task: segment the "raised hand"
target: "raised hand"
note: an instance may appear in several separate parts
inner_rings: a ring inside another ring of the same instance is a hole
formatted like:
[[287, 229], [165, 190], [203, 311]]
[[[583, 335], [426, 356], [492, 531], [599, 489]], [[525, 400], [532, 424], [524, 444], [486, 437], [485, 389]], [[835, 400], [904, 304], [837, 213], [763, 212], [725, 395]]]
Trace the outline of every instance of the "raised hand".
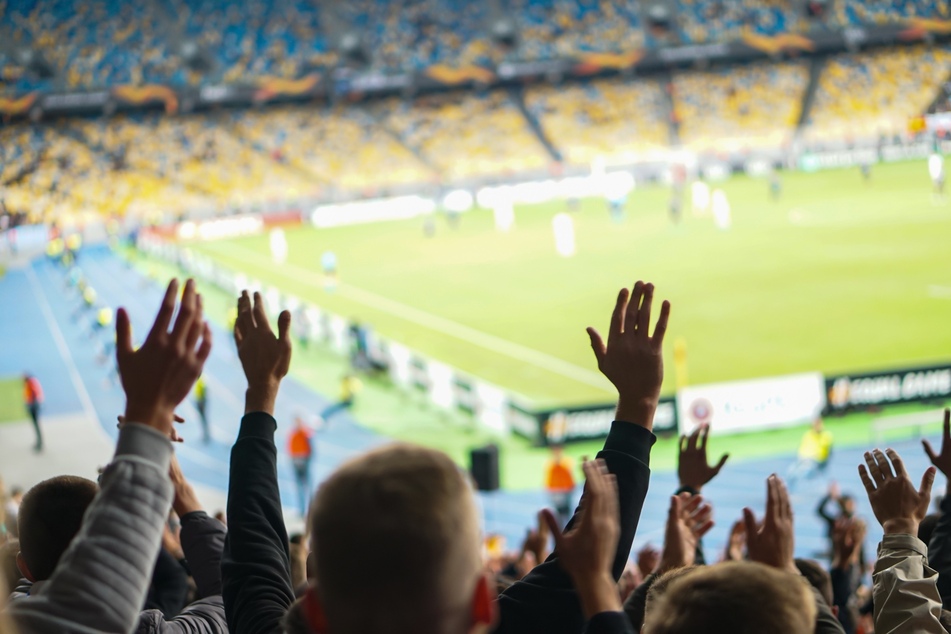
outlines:
[[745, 507], [743, 511], [748, 555], [750, 560], [798, 574], [794, 561], [794, 532], [793, 515], [788, 493], [784, 483], [777, 475], [773, 474], [767, 480], [767, 500], [765, 517], [762, 522], [757, 521], [752, 510]]
[[939, 454], [936, 454], [928, 440], [922, 438], [922, 443], [925, 451], [933, 465], [943, 473], [947, 477], [951, 478], [951, 409], [946, 408], [944, 411], [944, 418], [941, 450]]
[[555, 515], [549, 510], [543, 510], [544, 518], [554, 537], [557, 556], [560, 564], [568, 573], [574, 582], [586, 617], [605, 611], [620, 611], [621, 606], [616, 584], [612, 576], [612, 568], [620, 532], [620, 525], [617, 484], [614, 476], [609, 473], [603, 460], [585, 462], [583, 466], [587, 481], [581, 504], [580, 517], [568, 532], [562, 533]]
[[611, 321], [607, 345], [594, 327], [587, 329], [599, 369], [617, 388], [619, 396], [617, 419], [637, 424], [651, 429], [663, 379], [662, 345], [670, 313], [670, 303], [664, 300], [652, 337], [649, 330], [654, 288], [653, 284], [638, 281], [630, 294], [626, 288], [620, 291]]
[[704, 503], [701, 495], [692, 495], [685, 492], [672, 497], [665, 532], [663, 552], [655, 573], [662, 574], [670, 570], [694, 564], [697, 547], [701, 539], [713, 526], [711, 505]]
[[832, 568], [846, 569], [858, 562], [859, 556], [866, 531], [865, 523], [860, 518], [850, 518], [842, 517], [834, 523], [832, 539], [833, 547]]
[[254, 293], [253, 306], [248, 291], [243, 291], [238, 300], [238, 315], [234, 329], [234, 335], [240, 360], [248, 382], [248, 389], [246, 397], [246, 412], [259, 411], [273, 415], [275, 403], [281, 380], [288, 373], [291, 356], [291, 344], [290, 333], [291, 315], [289, 311], [283, 311], [278, 318], [278, 335], [275, 336], [268, 319], [261, 293]]
[[522, 553], [529, 552], [533, 554], [537, 562], [542, 562], [547, 558], [550, 535], [550, 531], [542, 512], [539, 512], [537, 518], [538, 523], [536, 529], [530, 529], [527, 533], [522, 546]]
[[150, 332], [142, 346], [136, 351], [133, 346], [129, 316], [123, 307], [118, 310], [116, 322], [117, 362], [122, 384], [127, 400], [124, 418], [129, 422], [145, 424], [170, 437], [173, 432], [174, 410], [189, 394], [202, 369], [211, 349], [211, 332], [203, 318], [201, 296], [196, 293], [194, 280], [188, 280], [185, 285], [176, 320], [169, 333], [169, 327], [175, 312], [178, 281], [173, 279], [169, 285]]
[[884, 530], [884, 534], [906, 534], [917, 535], [918, 525], [927, 514], [930, 501], [930, 495], [936, 471], [934, 466], [928, 468], [923, 475], [920, 487], [916, 489], [905, 469], [899, 454], [892, 449], [886, 449], [884, 454], [878, 449], [864, 454], [866, 464], [859, 465], [859, 473], [869, 498], [874, 514]]
[[709, 425], [703, 424], [695, 429], [690, 436], [681, 436], [679, 449], [678, 472], [681, 487], [689, 487], [699, 493], [703, 486], [716, 477], [729, 458], [729, 454], [724, 454], [715, 466], [709, 466], [707, 456], [707, 442], [709, 434]]
[[724, 560], [729, 561], [744, 561], [744, 549], [746, 545], [746, 539], [745, 524], [743, 520], [739, 520], [732, 525], [724, 555]]

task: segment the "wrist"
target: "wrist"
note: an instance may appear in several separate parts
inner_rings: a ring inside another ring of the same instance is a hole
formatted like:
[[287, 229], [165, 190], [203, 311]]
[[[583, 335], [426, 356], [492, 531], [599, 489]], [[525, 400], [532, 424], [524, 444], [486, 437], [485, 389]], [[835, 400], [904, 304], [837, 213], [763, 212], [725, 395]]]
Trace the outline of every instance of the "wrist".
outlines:
[[657, 407], [658, 399], [649, 397], [633, 397], [621, 395], [619, 398], [615, 418], [617, 420], [632, 423], [652, 430], [654, 414]]
[[585, 618], [588, 619], [597, 614], [610, 611], [621, 611], [622, 607], [616, 583], [610, 575], [606, 572], [592, 577], [579, 577], [574, 580]]
[[180, 518], [190, 513], [203, 510], [201, 505], [195, 496], [193, 491], [180, 491], [176, 490], [176, 495], [173, 501], [173, 509], [178, 517]]
[[161, 407], [140, 405], [133, 402], [128, 402], [125, 409], [124, 420], [125, 423], [136, 423], [148, 426], [164, 434], [170, 434], [172, 429], [174, 418], [174, 410], [164, 411]]
[[267, 382], [269, 383], [259, 385], [249, 386], [246, 392], [246, 397], [245, 414], [253, 412], [263, 412], [273, 416], [274, 414], [275, 404], [279, 386], [279, 382]]
[[917, 535], [919, 522], [913, 519], [905, 518], [885, 520], [882, 524], [884, 534], [902, 534]]

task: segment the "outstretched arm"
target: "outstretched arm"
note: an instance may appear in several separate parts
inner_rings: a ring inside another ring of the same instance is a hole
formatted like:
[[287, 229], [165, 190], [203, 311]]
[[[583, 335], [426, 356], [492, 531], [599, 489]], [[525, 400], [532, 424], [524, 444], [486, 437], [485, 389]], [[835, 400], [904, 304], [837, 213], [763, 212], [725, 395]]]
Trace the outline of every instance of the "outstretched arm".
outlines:
[[273, 415], [281, 380], [287, 373], [291, 356], [290, 315], [286, 310], [279, 316], [277, 337], [271, 329], [260, 294], [255, 293], [253, 304], [245, 291], [238, 301], [238, 317], [234, 332], [239, 356], [248, 381], [245, 412], [236, 442], [232, 450], [227, 511], [229, 523], [222, 563], [223, 598], [231, 634], [281, 632], [281, 619], [295, 598], [291, 581], [288, 539], [283, 519], [276, 468], [277, 454], [274, 438], [277, 424]]
[[101, 477], [101, 489], [86, 514], [81, 529], [62, 558], [50, 580], [28, 601], [15, 602], [8, 610], [22, 632], [127, 632], [133, 630], [146, 597], [173, 489], [167, 474], [172, 452], [170, 438], [175, 407], [187, 396], [211, 349], [210, 334], [202, 318], [201, 301], [191, 280], [186, 285], [175, 325], [168, 331], [175, 310], [178, 282], [172, 280], [148, 338], [139, 350], [133, 350], [128, 314], [120, 308], [117, 321], [117, 360], [127, 403], [114, 458]]
[[[649, 334], [654, 285], [638, 282], [631, 292], [622, 288], [616, 303], [606, 344], [595, 328], [589, 328], [588, 333], [599, 368], [618, 390], [618, 404], [616, 417], [603, 449], [597, 456], [615, 478], [618, 490], [620, 529], [611, 570], [614, 580], [620, 578], [626, 564], [648, 487], [650, 450], [656, 440], [652, 432], [653, 416], [657, 406], [663, 377], [662, 344], [670, 310], [669, 302], [664, 302], [653, 335]], [[556, 550], [548, 559], [503, 593], [499, 600], [501, 619], [497, 632], [514, 633], [542, 630], [550, 634], [575, 633], [581, 630], [585, 621], [577, 593], [570, 577], [558, 564], [559, 554]], [[580, 520], [577, 510], [574, 517], [567, 525], [568, 531]]]

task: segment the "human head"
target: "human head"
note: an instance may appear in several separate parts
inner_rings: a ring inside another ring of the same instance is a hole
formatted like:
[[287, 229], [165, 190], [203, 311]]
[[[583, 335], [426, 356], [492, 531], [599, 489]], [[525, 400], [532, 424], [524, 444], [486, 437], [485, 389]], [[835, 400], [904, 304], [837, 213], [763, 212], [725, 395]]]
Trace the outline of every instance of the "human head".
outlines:
[[812, 426], [813, 430], [817, 432], [822, 432], [824, 428], [824, 420], [820, 417], [816, 417], [813, 421]]
[[813, 596], [806, 586], [789, 573], [757, 563], [749, 562], [724, 562], [713, 566], [701, 567], [672, 582], [665, 593], [646, 616], [644, 632], [648, 634], [757, 634], [761, 632], [782, 632], [786, 634], [812, 634], [815, 626], [816, 608]]
[[[474, 625], [489, 625], [494, 617], [489, 581], [482, 572], [478, 518], [471, 488], [459, 468], [442, 452], [406, 444], [395, 444], [374, 450], [345, 463], [322, 484], [313, 503], [310, 520], [317, 596], [330, 630], [337, 634], [384, 630], [391, 633], [454, 634], [471, 631]], [[366, 606], [370, 596], [372, 608]]]
[[797, 568], [804, 578], [806, 578], [812, 586], [816, 588], [829, 606], [833, 606], [833, 594], [831, 576], [819, 563], [813, 560], [803, 559], [796, 558], [795, 563]]
[[562, 445], [556, 445], [551, 445], [551, 450], [552, 458], [557, 461], [562, 459], [564, 453], [564, 449]]
[[20, 550], [17, 560], [18, 566], [25, 577], [34, 582], [48, 579], [52, 574], [60, 558], [80, 529], [85, 512], [98, 491], [96, 482], [76, 476], [59, 476], [41, 482], [29, 490], [24, 497], [18, 513], [18, 532], [20, 540]]
[[649, 589], [645, 601], [645, 617], [657, 604], [660, 599], [667, 591], [671, 583], [691, 572], [699, 566], [692, 565], [673, 569], [665, 573], [653, 581]]

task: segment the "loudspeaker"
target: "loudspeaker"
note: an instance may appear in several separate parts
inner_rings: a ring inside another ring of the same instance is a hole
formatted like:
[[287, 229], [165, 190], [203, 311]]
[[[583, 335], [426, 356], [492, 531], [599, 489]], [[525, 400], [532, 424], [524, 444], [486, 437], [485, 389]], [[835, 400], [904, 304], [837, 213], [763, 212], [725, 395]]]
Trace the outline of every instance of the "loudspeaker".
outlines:
[[490, 444], [484, 447], [472, 449], [470, 453], [470, 472], [476, 484], [477, 489], [481, 491], [494, 491], [500, 488], [499, 469], [499, 453], [497, 445]]

